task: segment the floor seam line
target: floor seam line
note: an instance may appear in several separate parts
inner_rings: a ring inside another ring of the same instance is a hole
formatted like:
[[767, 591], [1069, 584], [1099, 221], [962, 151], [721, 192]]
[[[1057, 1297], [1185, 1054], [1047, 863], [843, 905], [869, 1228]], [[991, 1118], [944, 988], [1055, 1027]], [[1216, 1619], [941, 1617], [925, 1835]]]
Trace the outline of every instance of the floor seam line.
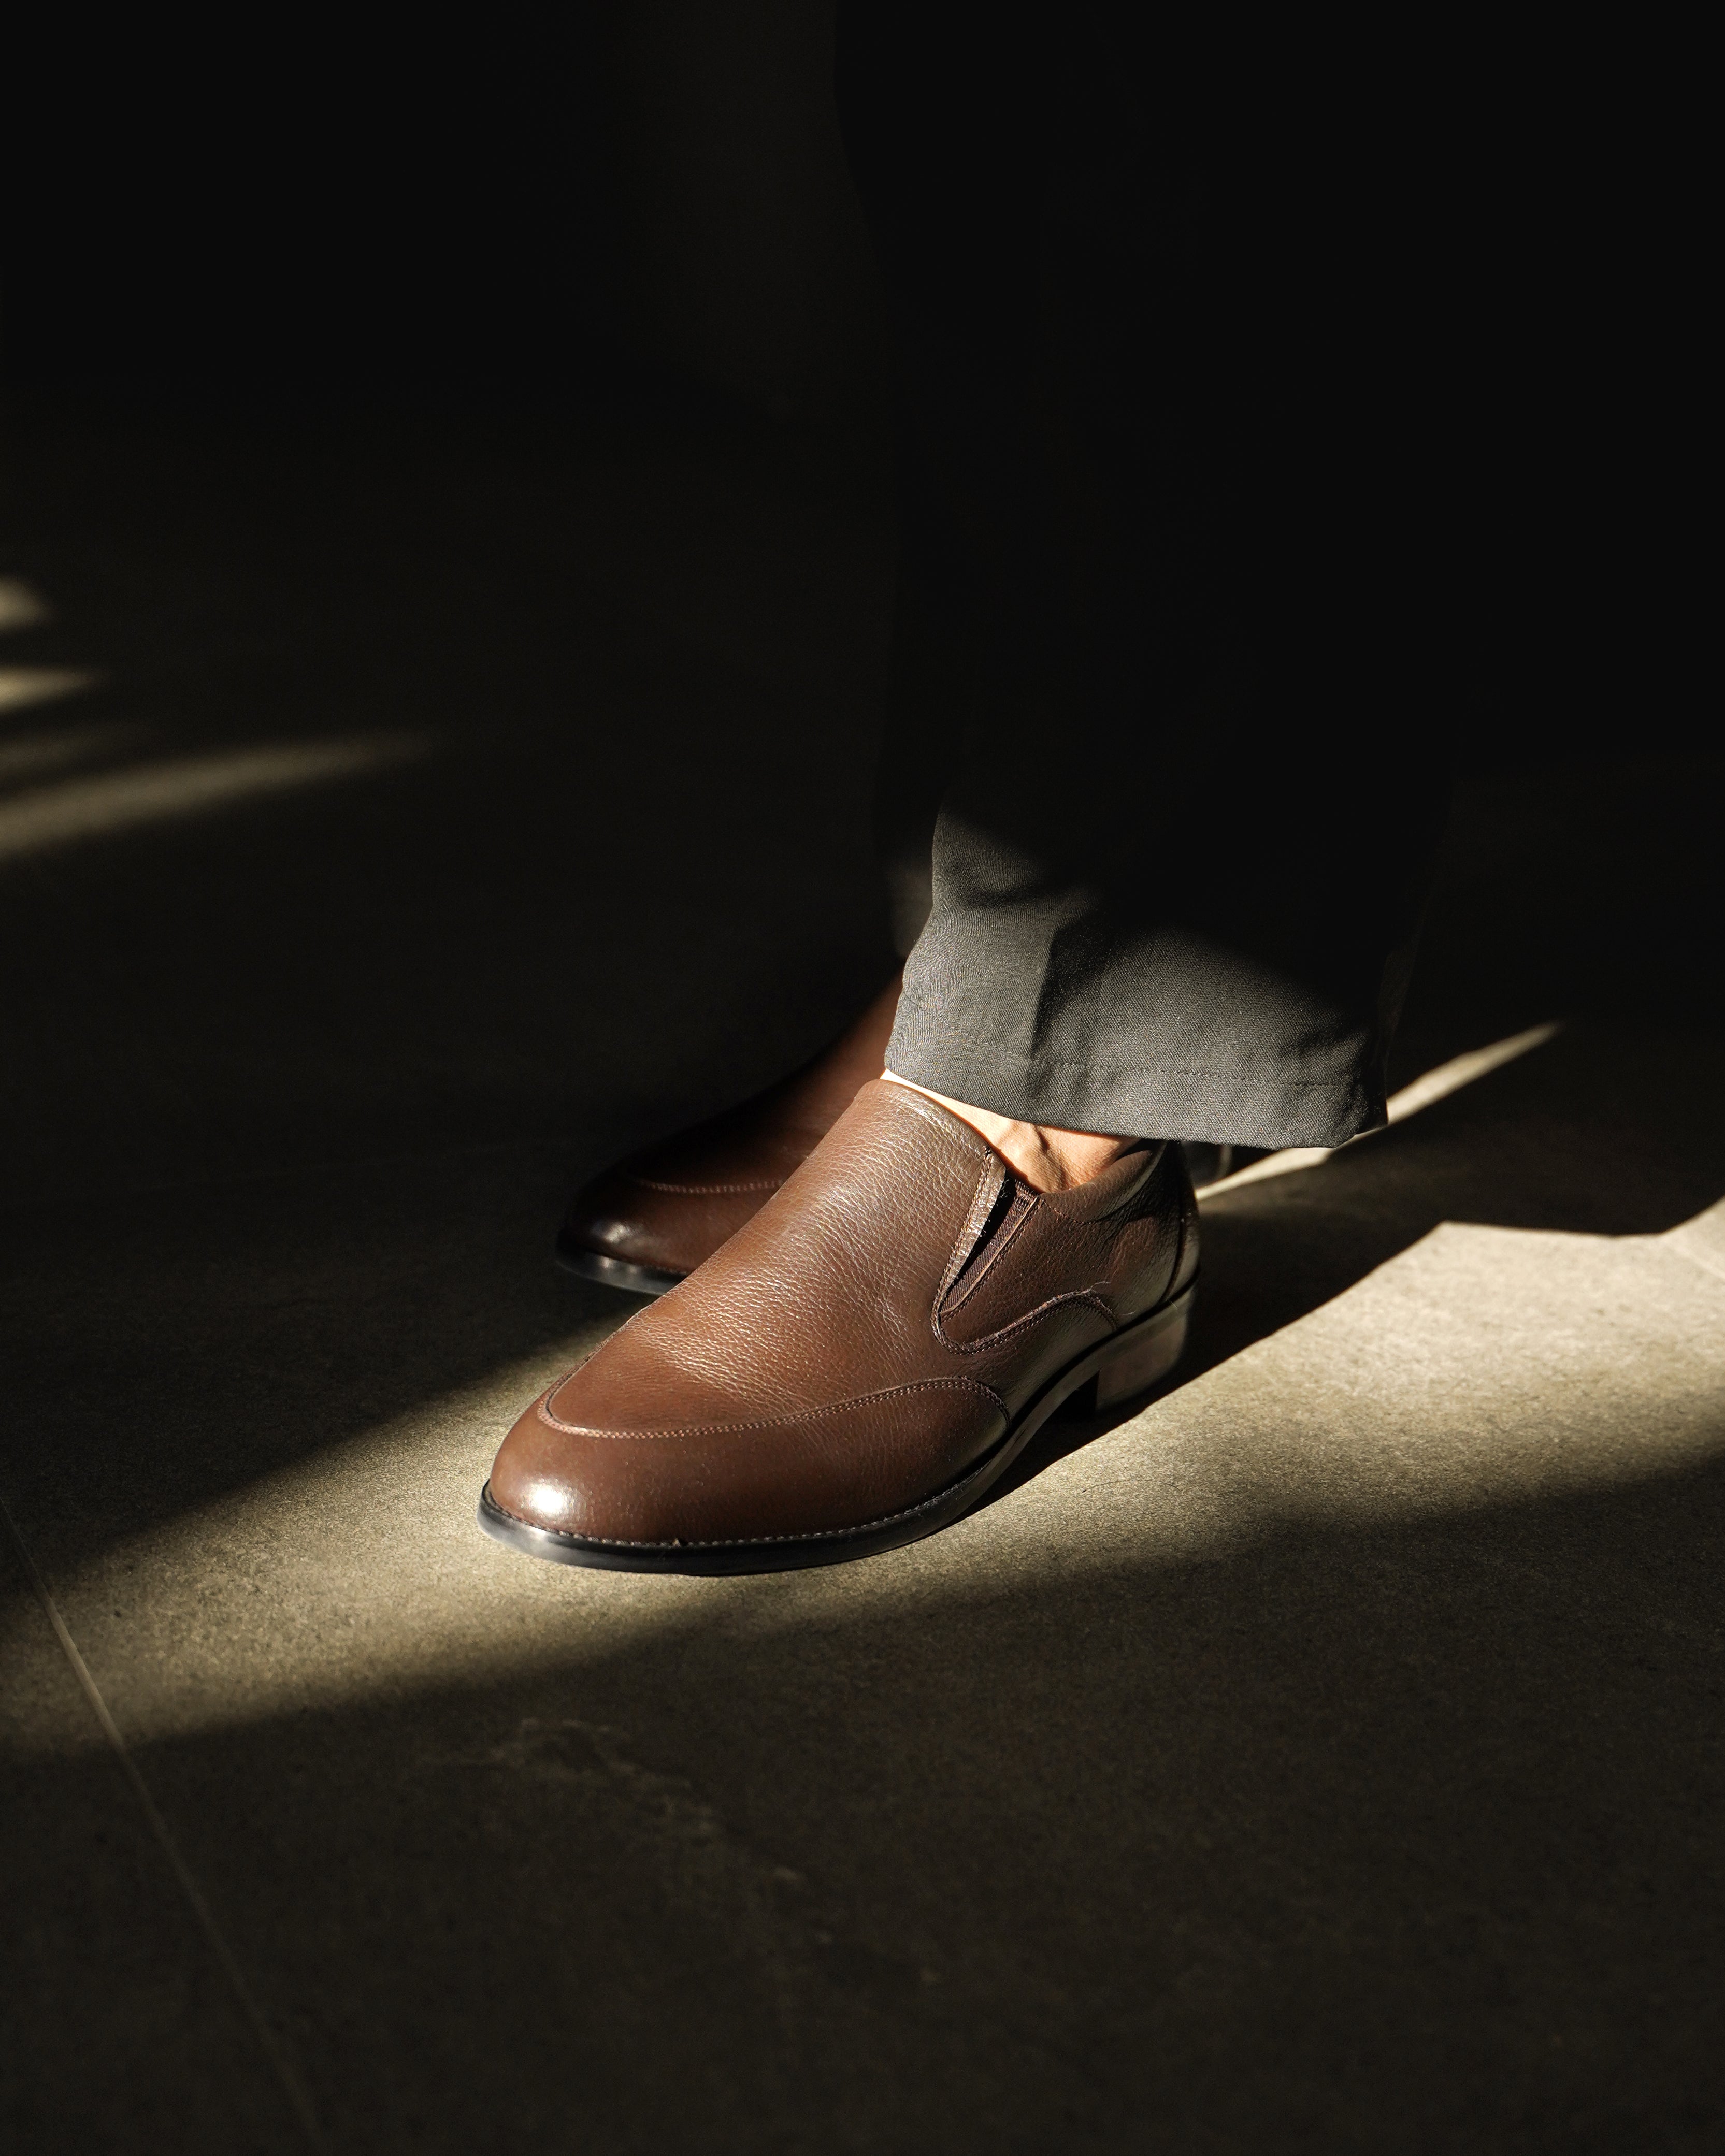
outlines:
[[329, 2148], [308, 2092], [270, 2028], [198, 1882], [182, 1855], [8, 1505], [0, 1497], [0, 1512], [35, 1596], [126, 1779], [182, 1896], [225, 1977], [245, 2020], [277, 2079], [311, 2148], [324, 2156]]

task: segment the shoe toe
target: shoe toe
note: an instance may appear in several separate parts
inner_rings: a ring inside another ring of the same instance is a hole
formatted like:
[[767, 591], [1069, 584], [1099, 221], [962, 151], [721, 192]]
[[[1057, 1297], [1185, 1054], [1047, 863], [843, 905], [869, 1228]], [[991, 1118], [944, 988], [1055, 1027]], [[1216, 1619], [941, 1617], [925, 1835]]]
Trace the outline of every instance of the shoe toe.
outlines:
[[572, 1448], [542, 1416], [541, 1399], [521, 1415], [500, 1449], [487, 1485], [492, 1501], [506, 1512], [528, 1526], [552, 1532], [592, 1534], [597, 1510], [592, 1476], [584, 1473], [583, 1448]]
[[589, 1541], [660, 1547], [839, 1534], [916, 1506], [972, 1466], [1005, 1427], [1001, 1405], [988, 1389], [962, 1379], [902, 1388], [763, 1417], [732, 1409], [730, 1417], [654, 1427], [583, 1424], [579, 1373], [540, 1399], [517, 1422], [500, 1451], [489, 1483], [493, 1503], [525, 1525]]

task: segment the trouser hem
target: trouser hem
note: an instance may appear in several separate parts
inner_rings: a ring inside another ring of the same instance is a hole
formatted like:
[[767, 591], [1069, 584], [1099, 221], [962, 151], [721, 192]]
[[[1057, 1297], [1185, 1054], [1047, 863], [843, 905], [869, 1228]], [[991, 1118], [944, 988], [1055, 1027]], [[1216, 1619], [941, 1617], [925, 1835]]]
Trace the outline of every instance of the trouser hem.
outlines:
[[1261, 1045], [1227, 1069], [1193, 1068], [1190, 1041], [1169, 1040], [1159, 1056], [1153, 1032], [1143, 1039], [1142, 1064], [1076, 1064], [1045, 1053], [1026, 1053], [1006, 1045], [955, 1034], [906, 998], [902, 999], [886, 1059], [894, 1074], [936, 1093], [1019, 1120], [1076, 1131], [1276, 1150], [1290, 1147], [1335, 1147], [1385, 1122], [1383, 1092], [1356, 1075], [1313, 1076], [1290, 1058], [1278, 1068], [1264, 1068]]

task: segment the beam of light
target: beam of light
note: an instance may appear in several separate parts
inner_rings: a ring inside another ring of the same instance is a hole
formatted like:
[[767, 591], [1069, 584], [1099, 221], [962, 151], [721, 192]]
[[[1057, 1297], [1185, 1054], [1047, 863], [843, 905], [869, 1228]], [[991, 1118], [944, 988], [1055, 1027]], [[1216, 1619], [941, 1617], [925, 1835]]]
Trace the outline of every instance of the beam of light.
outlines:
[[479, 1533], [473, 1509], [496, 1445], [523, 1404], [615, 1327], [604, 1320], [330, 1448], [68, 1567], [54, 1589], [80, 1645], [134, 1743], [450, 1685], [484, 1685], [584, 1666], [701, 1625], [762, 1634], [942, 1613], [1089, 1575], [1135, 1579], [1214, 1561], [1287, 1535], [1327, 1534], [1542, 1503], [1688, 1473], [1725, 1454], [1725, 1279], [1702, 1260], [1725, 1252], [1725, 1202], [1670, 1234], [1624, 1238], [1445, 1223], [1315, 1312], [1153, 1400], [1137, 1415], [940, 1536], [867, 1563], [767, 1578], [709, 1579], [567, 1569], [516, 1557]]
[[187, 757], [69, 780], [18, 794], [0, 804], [0, 861], [286, 793], [300, 787], [377, 771], [422, 755], [429, 745], [412, 736], [379, 736], [341, 742], [269, 744]]
[[0, 634], [41, 624], [52, 618], [52, 610], [37, 591], [23, 580], [10, 577], [0, 577]]
[[1386, 1105], [1388, 1122], [1393, 1126], [1553, 1039], [1562, 1029], [1558, 1022], [1547, 1022], [1452, 1059], [1411, 1082], [1392, 1096]]
[[89, 690], [99, 685], [104, 677], [98, 670], [59, 667], [13, 666], [0, 668], [0, 714], [26, 708]]
[[[1391, 1096], [1385, 1106], [1389, 1126], [1395, 1125], [1553, 1039], [1562, 1029], [1558, 1022], [1544, 1023], [1456, 1057], [1430, 1070]], [[1276, 1152], [1199, 1190], [1201, 1201], [1261, 1181], [1322, 1166], [1345, 1148], [1295, 1147]], [[1348, 1142], [1349, 1146], [1359, 1144], [1378, 1134], [1372, 1131]]]

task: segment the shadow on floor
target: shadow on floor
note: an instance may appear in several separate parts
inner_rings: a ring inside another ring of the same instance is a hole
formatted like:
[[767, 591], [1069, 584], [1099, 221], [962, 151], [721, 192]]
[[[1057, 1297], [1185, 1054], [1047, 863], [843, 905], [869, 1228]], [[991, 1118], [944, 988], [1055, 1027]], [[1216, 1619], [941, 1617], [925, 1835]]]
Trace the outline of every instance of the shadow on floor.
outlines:
[[[1717, 2019], [1725, 1933], [1714, 1826], [1725, 1794], [1717, 1578], [1725, 1469], [1467, 1518], [1331, 1534], [1298, 1531], [1193, 1567], [1083, 1571], [817, 1625], [774, 1622], [771, 1601], [721, 1590], [695, 1620], [562, 1671], [245, 1727], [150, 1747], [145, 1768], [339, 2147], [417, 2150], [563, 2148], [1087, 2148], [1696, 2150], [1712, 2146], [1725, 2094]], [[70, 2036], [87, 1972], [26, 1867], [8, 1902], [19, 1971], [65, 2009], [66, 2072], [28, 2145], [95, 2146], [120, 2117], [126, 2086]], [[161, 1971], [125, 1967], [94, 1986], [121, 2037], [165, 2014]], [[24, 1801], [76, 1814], [110, 1767], [100, 1756], [38, 1763]]]

